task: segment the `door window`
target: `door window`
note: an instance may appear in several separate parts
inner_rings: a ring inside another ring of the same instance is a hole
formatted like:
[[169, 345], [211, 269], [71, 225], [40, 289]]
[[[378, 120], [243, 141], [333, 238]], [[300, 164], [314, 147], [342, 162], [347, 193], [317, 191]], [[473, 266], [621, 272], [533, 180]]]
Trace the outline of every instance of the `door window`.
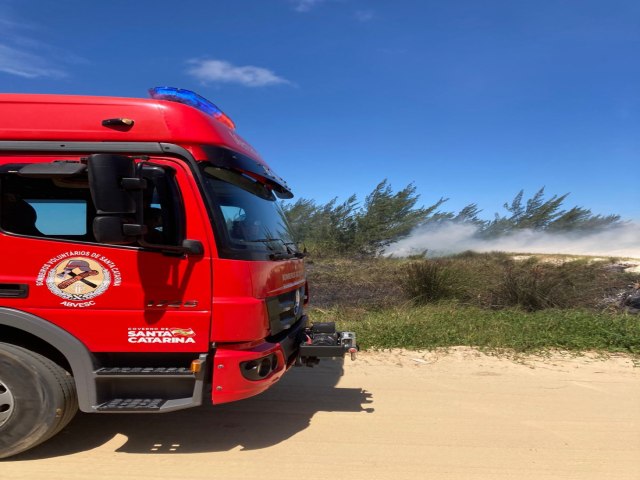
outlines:
[[[17, 175], [15, 170], [9, 173], [0, 173], [0, 228], [5, 232], [22, 235], [70, 240], [95, 243], [92, 226], [96, 211], [92, 201], [86, 174], [71, 178], [36, 178]], [[178, 245], [183, 241], [185, 228], [182, 201], [173, 170], [155, 165], [145, 165], [141, 172], [147, 183], [147, 187], [143, 192], [143, 221], [147, 228], [147, 233], [144, 238], [147, 243], [158, 245]]]

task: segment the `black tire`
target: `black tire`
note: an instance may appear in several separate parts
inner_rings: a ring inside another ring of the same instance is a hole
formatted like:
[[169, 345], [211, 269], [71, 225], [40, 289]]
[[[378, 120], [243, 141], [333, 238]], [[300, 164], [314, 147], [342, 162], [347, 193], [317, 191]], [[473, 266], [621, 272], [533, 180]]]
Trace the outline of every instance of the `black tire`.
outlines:
[[6, 458], [29, 449], [50, 438], [64, 428], [74, 416], [78, 408], [75, 384], [71, 375], [58, 365], [47, 358], [23, 348], [0, 342], [0, 392], [5, 392], [0, 397], [4, 399], [4, 405], [0, 405], [0, 413], [4, 408], [4, 416], [0, 418], [0, 458]]

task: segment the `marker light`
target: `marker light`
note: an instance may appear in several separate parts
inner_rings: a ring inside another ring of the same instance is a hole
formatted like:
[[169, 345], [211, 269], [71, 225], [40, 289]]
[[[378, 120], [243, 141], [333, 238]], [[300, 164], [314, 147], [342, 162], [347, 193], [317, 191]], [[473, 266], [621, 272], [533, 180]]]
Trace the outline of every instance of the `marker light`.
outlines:
[[100, 123], [104, 126], [115, 126], [128, 127], [132, 127], [135, 123], [133, 119], [123, 118], [111, 118], [109, 119], [105, 119]]
[[171, 87], [155, 87], [148, 90], [151, 98], [159, 100], [173, 101], [191, 106], [211, 116], [231, 129], [235, 129], [235, 125], [233, 121], [213, 103], [193, 91]]

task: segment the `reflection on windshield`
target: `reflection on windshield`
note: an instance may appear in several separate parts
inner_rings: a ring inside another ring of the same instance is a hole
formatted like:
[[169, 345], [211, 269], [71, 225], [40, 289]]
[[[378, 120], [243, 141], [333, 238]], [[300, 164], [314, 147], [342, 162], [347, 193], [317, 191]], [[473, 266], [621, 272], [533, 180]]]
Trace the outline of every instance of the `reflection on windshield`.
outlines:
[[204, 167], [206, 182], [206, 187], [214, 203], [213, 207], [220, 213], [220, 217], [224, 222], [223, 230], [231, 248], [236, 249], [271, 253], [275, 252], [286, 253], [295, 249], [284, 214], [273, 195], [264, 194], [265, 187], [241, 174], [227, 170], [220, 171], [209, 167]]

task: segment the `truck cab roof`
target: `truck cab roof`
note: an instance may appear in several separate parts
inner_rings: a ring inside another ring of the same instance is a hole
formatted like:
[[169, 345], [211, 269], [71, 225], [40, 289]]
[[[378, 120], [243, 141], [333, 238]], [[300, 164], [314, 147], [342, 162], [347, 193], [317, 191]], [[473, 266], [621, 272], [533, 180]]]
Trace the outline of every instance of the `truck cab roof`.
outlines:
[[[88, 96], [36, 94], [0, 94], [0, 141], [88, 141], [131, 142], [164, 142], [185, 145], [219, 145], [242, 153], [264, 163], [257, 152], [231, 128], [196, 108], [172, 101], [152, 99]], [[128, 119], [133, 121], [131, 125], [114, 123], [105, 125], [104, 120]]]

